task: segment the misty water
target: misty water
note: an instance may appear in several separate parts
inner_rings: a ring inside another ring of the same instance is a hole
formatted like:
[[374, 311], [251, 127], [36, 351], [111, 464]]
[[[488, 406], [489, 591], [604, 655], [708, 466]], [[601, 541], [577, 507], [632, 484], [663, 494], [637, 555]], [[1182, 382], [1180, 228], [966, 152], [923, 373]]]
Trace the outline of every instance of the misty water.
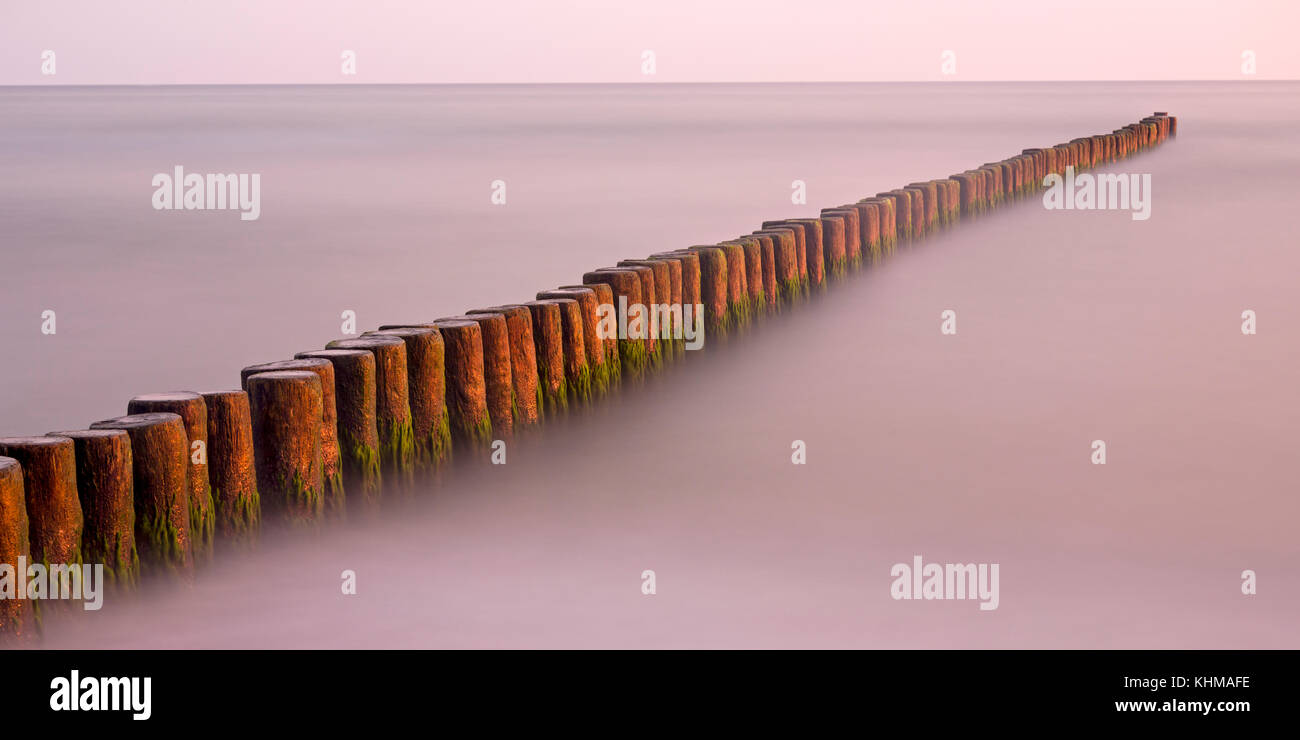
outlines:
[[[506, 466], [463, 460], [414, 496], [321, 532], [268, 534], [255, 554], [225, 554], [190, 586], [157, 586], [135, 596], [108, 595], [103, 609], [49, 620], [44, 647], [1300, 647], [1300, 584], [1295, 439], [1300, 410], [1294, 174], [1300, 170], [1300, 86], [1292, 83], [967, 84], [102, 88], [0, 88], [0, 435], [40, 434], [120, 415], [133, 394], [237, 387], [240, 367], [318, 348], [339, 335], [342, 311], [355, 310], [362, 330], [524, 300], [617, 260], [735, 237], [769, 219], [792, 217], [1136, 121], [1158, 109], [1178, 116], [1178, 139], [1106, 169], [1152, 175], [1151, 219], [1135, 222], [1126, 211], [1047, 211], [1035, 197], [927, 240], [878, 269], [856, 274], [818, 300], [685, 358], [646, 382], [510, 442]], [[261, 173], [261, 217], [244, 222], [235, 211], [154, 211], [152, 177], [179, 165], [189, 172]], [[981, 612], [975, 600], [901, 601], [890, 598], [892, 564], [926, 562], [1000, 564], [999, 608]], [[806, 181], [809, 205], [791, 205], [791, 181]], [[940, 334], [941, 311], [957, 311], [957, 335]], [[358, 595], [341, 594], [341, 571], [356, 571]], [[1242, 595], [1241, 572], [1258, 573], [1258, 594]], [[807, 443], [807, 465], [791, 464], [792, 440]], [[1258, 334], [1242, 335], [1242, 311], [1257, 312]], [[1106, 465], [1090, 463], [1095, 439], [1108, 443]], [[41, 334], [44, 310], [57, 312], [57, 335]], [[492, 181], [506, 182], [507, 204], [491, 204]], [[641, 573], [656, 571], [656, 594], [643, 596]]]

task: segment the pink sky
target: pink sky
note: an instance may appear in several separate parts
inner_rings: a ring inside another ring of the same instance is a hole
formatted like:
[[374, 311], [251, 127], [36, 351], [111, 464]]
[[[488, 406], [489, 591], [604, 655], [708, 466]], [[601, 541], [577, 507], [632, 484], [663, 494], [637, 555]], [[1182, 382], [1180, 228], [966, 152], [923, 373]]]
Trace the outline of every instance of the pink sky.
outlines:
[[[0, 30], [0, 84], [428, 83], [939, 80], [942, 51], [956, 52], [956, 80], [1300, 79], [1300, 51], [1290, 38], [1300, 18], [1296, 0], [1001, 0], [893, 0], [481, 0], [455, 3], [388, 0], [121, 0], [41, 0], [5, 2]], [[340, 75], [340, 54], [345, 48], [357, 52], [357, 76]], [[640, 71], [643, 50], [656, 52], [656, 74], [649, 78]], [[1255, 52], [1258, 73], [1249, 78], [1241, 72], [1243, 50]], [[41, 74], [41, 56], [46, 49], [56, 53], [56, 75]]]

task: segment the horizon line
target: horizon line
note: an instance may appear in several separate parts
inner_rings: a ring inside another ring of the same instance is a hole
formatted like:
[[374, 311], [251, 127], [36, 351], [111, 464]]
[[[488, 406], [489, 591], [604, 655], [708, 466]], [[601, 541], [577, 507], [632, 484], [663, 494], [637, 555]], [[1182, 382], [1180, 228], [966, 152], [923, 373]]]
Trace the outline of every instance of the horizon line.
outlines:
[[1150, 83], [1241, 83], [1300, 82], [1300, 78], [1257, 78], [1253, 79], [1065, 79], [1057, 80], [1039, 79], [939, 80], [927, 79], [905, 80], [801, 80], [779, 81], [731, 80], [692, 81], [579, 81], [545, 82], [217, 82], [183, 83], [168, 82], [156, 83], [0, 83], [0, 88], [144, 87], [273, 87], [296, 86], [328, 87], [427, 86], [588, 86], [611, 85], [633, 86], [694, 85], [818, 85], [841, 84], [1054, 84], [1104, 83], [1123, 84]]

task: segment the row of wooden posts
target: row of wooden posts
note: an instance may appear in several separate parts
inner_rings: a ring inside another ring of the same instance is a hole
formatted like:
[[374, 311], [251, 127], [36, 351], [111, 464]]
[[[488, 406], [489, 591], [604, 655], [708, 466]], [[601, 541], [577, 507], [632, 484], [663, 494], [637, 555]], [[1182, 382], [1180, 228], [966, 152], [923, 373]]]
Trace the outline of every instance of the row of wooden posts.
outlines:
[[[128, 402], [125, 416], [91, 424], [89, 429], [0, 439], [0, 564], [102, 563], [115, 591], [129, 589], [142, 577], [164, 572], [188, 580], [219, 548], [253, 539], [263, 523], [312, 523], [357, 506], [374, 506], [383, 491], [406, 488], [456, 455], [479, 454], [491, 444], [684, 356], [681, 307], [703, 306], [705, 335], [716, 339], [738, 331], [758, 317], [798, 303], [851, 271], [880, 264], [901, 246], [1040, 189], [1045, 175], [1109, 163], [1174, 137], [1177, 119], [1161, 112], [1114, 131], [1022, 153], [944, 178], [914, 183], [848, 204], [823, 209], [818, 217], [766, 221], [754, 232], [721, 243], [658, 253], [584, 273], [581, 284], [541, 291], [534, 301], [486, 308], [425, 322], [390, 325], [279, 361], [243, 368], [239, 390], [139, 395]], [[665, 306], [660, 335], [621, 337], [598, 331], [602, 305], [624, 313], [634, 306]], [[30, 599], [0, 599], [0, 639], [33, 634], [38, 616]]]

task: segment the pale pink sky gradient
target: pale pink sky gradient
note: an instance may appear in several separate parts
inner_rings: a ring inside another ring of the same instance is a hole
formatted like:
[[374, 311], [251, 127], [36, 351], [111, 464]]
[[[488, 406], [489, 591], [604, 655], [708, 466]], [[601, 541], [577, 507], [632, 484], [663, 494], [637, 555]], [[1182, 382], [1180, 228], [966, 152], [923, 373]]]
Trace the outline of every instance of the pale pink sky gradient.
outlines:
[[[1300, 78], [1300, 51], [1290, 38], [1300, 21], [1300, 3], [1293, 0], [1002, 0], [912, 0], [888, 2], [853, 0], [491, 0], [452, 3], [405, 0], [123, 0], [43, 0], [5, 3], [0, 29], [0, 85], [81, 84], [464, 83], [792, 81], [940, 81], [940, 54], [949, 48], [957, 54], [957, 80], [1219, 80]], [[345, 48], [358, 52], [357, 76], [341, 76], [340, 55]], [[657, 53], [657, 74], [648, 78], [640, 73], [643, 49]], [[57, 75], [41, 75], [41, 54], [48, 49], [57, 53]], [[1254, 50], [1258, 69], [1253, 78], [1241, 74], [1242, 50]]]

